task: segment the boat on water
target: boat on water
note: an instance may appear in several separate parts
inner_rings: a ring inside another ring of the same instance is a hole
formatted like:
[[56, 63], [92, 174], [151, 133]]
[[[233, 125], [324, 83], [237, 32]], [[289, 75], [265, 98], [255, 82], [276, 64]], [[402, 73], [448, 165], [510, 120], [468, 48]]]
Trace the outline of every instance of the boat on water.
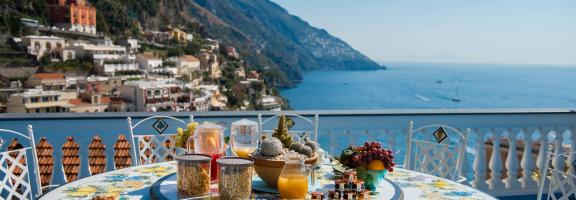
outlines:
[[416, 95], [416, 99], [417, 98], [424, 101], [430, 101], [430, 99], [421, 95], [417, 93]]
[[461, 102], [461, 98], [460, 98], [461, 96], [459, 91], [458, 82], [456, 79], [454, 82], [455, 84], [456, 96], [449, 99], [453, 102], [457, 103]]

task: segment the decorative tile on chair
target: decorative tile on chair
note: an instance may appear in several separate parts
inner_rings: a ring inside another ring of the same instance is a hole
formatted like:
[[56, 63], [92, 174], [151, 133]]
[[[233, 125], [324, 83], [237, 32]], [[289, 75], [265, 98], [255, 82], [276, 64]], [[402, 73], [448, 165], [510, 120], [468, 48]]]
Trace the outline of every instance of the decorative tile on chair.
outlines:
[[156, 120], [153, 125], [153, 127], [161, 136], [165, 130], [168, 129], [168, 125], [164, 120], [160, 118], [161, 119]]
[[437, 141], [438, 143], [442, 143], [448, 136], [448, 134], [446, 132], [443, 127], [441, 127], [437, 129], [433, 134], [433, 135]]

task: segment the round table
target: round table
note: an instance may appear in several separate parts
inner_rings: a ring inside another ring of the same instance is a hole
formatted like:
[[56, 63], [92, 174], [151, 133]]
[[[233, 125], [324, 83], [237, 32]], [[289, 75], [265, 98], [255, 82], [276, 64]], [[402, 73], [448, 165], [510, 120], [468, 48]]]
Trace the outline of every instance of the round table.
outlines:
[[[176, 173], [175, 161], [159, 163], [126, 168], [108, 172], [80, 179], [61, 186], [43, 195], [40, 199], [52, 200], [57, 199], [91, 199], [96, 196], [111, 196], [118, 197], [122, 200], [141, 199], [151, 199], [152, 186], [156, 183], [160, 184], [164, 180], [168, 180], [169, 175]], [[398, 168], [395, 171], [386, 175], [390, 182], [384, 183], [379, 190], [381, 194], [386, 194], [388, 197], [376, 198], [371, 199], [411, 199], [495, 199], [495, 198], [470, 187], [448, 180], [430, 175]], [[317, 171], [318, 183], [329, 188], [334, 181], [330, 180], [332, 175], [330, 165], [324, 165]], [[395, 186], [399, 187], [399, 191], [395, 191]], [[274, 194], [268, 197], [274, 197]]]
[[[188, 197], [179, 195], [177, 189], [177, 175], [174, 173], [163, 178], [158, 181], [151, 187], [150, 191], [151, 199], [156, 200], [170, 200], [184, 198], [190, 198]], [[315, 171], [318, 175], [315, 180], [315, 184], [309, 186], [309, 192], [317, 191], [321, 191], [325, 192], [335, 187], [333, 179], [332, 167], [328, 164], [325, 164]], [[380, 191], [385, 191], [372, 196], [371, 199], [402, 200], [403, 200], [403, 192], [397, 184], [386, 178], [378, 187]], [[265, 185], [265, 184], [258, 176], [254, 176], [252, 184], [253, 192], [252, 199], [278, 199], [279, 197], [278, 191]], [[217, 186], [215, 183], [210, 189], [217, 191]], [[218, 195], [215, 193], [214, 197]]]

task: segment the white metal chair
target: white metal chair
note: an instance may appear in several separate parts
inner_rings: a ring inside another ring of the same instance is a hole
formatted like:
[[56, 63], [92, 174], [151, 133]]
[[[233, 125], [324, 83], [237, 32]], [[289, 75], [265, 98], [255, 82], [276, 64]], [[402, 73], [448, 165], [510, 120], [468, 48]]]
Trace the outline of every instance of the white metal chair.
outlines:
[[[538, 200], [542, 200], [544, 193], [545, 184], [547, 185], [547, 191], [546, 200], [571, 200], [576, 199], [576, 171], [575, 167], [576, 163], [576, 152], [571, 152], [558, 155], [552, 157], [547, 159], [543, 172], [547, 174], [540, 174], [540, 179], [541, 177], [538, 195]], [[566, 159], [559, 159], [562, 160], [567, 160], [570, 166], [567, 172], [561, 169], [550, 168], [550, 163], [556, 159], [561, 157], [566, 157]], [[549, 184], [546, 184], [545, 183], [549, 173]]]
[[[28, 125], [26, 134], [11, 130], [4, 129], [0, 129], [0, 140], [4, 140], [0, 144], [0, 199], [33, 199], [41, 195], [42, 191], [39, 168], [37, 157], [35, 140], [33, 132], [32, 126]], [[6, 138], [10, 136], [19, 139], [27, 140], [29, 146], [24, 148], [13, 150], [6, 150], [11, 138]], [[32, 158], [28, 157], [27, 151], [32, 151]], [[29, 164], [28, 160], [32, 160], [33, 164]], [[19, 175], [16, 174], [16, 170], [20, 171]], [[33, 179], [30, 178], [31, 174], [30, 172], [32, 172]]]
[[[313, 119], [310, 119], [303, 116], [292, 113], [285, 113], [283, 115], [292, 117], [296, 117], [303, 120], [303, 121], [307, 122], [312, 126], [313, 130], [313, 135], [310, 136], [313, 141], [318, 142], [318, 124], [319, 118], [318, 114], [315, 114]], [[262, 115], [258, 113], [258, 125], [261, 136], [267, 132], [272, 132], [272, 130], [263, 130], [263, 126], [268, 123], [272, 121], [272, 120], [280, 117], [281, 115], [276, 115], [264, 120], [262, 119]], [[290, 131], [291, 133], [300, 132], [307, 132], [305, 131]]]
[[[175, 146], [175, 133], [171, 134], [136, 134], [134, 130], [145, 122], [154, 119], [158, 120], [153, 124], [156, 130], [156, 125], [164, 131], [169, 127], [168, 123], [162, 119], [168, 119], [175, 122], [184, 129], [187, 125], [187, 122], [177, 118], [169, 116], [153, 116], [141, 120], [133, 125], [132, 118], [128, 117], [127, 119], [131, 138], [130, 140], [133, 156], [132, 164], [136, 166], [144, 164], [150, 164], [157, 161], [159, 162], [166, 161], [170, 157], [174, 157], [177, 150]], [[193, 116], [189, 115], [189, 122], [193, 122]], [[157, 123], [163, 123], [163, 125], [155, 124]], [[171, 145], [166, 146], [166, 142]], [[163, 122], [157, 121], [161, 119]], [[143, 159], [144, 163], [141, 163]], [[166, 127], [159, 127], [164, 126]]]
[[[469, 128], [463, 133], [452, 127], [438, 124], [428, 125], [414, 129], [414, 124], [411, 120], [408, 125], [407, 134], [407, 146], [406, 155], [404, 163], [404, 168], [449, 179], [460, 182], [464, 181], [466, 179], [460, 176], [465, 154], [467, 137], [470, 131]], [[430, 138], [436, 138], [431, 134], [441, 127], [444, 129], [448, 137], [443, 141], [440, 142], [431, 140]]]

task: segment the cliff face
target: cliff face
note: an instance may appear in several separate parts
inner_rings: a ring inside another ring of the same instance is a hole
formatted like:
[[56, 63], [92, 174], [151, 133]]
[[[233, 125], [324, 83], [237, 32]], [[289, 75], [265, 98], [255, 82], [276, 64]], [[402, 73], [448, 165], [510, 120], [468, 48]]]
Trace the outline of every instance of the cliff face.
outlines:
[[[221, 41], [225, 45], [233, 45], [249, 65], [271, 72], [285, 83], [300, 80], [303, 72], [311, 70], [370, 70], [383, 68], [351, 47], [346, 43], [323, 30], [313, 27], [298, 17], [291, 15], [283, 8], [269, 0], [121, 0], [89, 0], [97, 9], [97, 30], [114, 37], [137, 37], [140, 32], [140, 27], [146, 30], [158, 30], [169, 25], [182, 27], [187, 30], [199, 33], [205, 37], [211, 37]], [[0, 11], [4, 14], [13, 16], [38, 18], [42, 22], [46, 22], [46, 0], [22, 0], [15, 4], [9, 4], [4, 0], [0, 1], [7, 3], [0, 7]]]
[[325, 31], [311, 26], [306, 22], [295, 16], [289, 14], [285, 9], [274, 3], [268, 0], [240, 0], [224, 1], [202, 0], [193, 0], [196, 4], [207, 10], [220, 19], [245, 35], [261, 49], [265, 53], [276, 62], [288, 64], [296, 72], [321, 69], [328, 70], [351, 70], [382, 69], [379, 65], [357, 51], [341, 40], [329, 34]]

